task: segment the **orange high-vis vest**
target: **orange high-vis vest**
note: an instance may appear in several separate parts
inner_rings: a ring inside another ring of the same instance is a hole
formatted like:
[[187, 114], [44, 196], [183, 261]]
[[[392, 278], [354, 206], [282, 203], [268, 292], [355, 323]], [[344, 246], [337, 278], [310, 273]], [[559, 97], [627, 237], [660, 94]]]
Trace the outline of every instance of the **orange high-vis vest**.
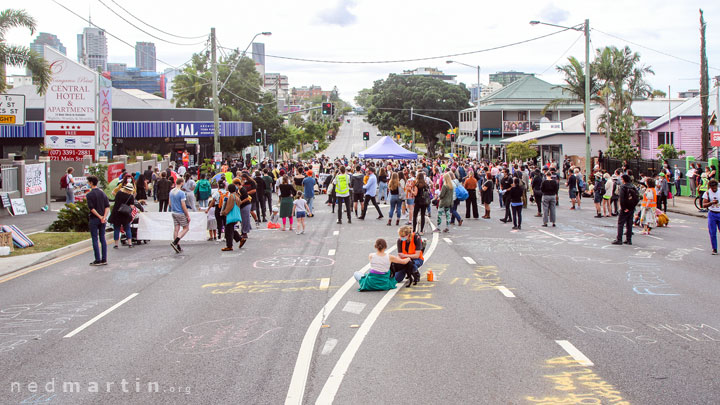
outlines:
[[[405, 242], [401, 243], [402, 250], [402, 253], [410, 255], [414, 254], [416, 251], [416, 247], [414, 242], [415, 234], [416, 233], [411, 233], [410, 238], [409, 236], [409, 241], [410, 243], [406, 250], [406, 246]], [[423, 253], [424, 252], [420, 251], [419, 259], [420, 259], [424, 261]]]
[[647, 199], [647, 194], [646, 196], [647, 190], [643, 195], [643, 200], [642, 207], [651, 208], [656, 208], [657, 206], [657, 192], [655, 188], [651, 188], [652, 193], [653, 197], [651, 199]]

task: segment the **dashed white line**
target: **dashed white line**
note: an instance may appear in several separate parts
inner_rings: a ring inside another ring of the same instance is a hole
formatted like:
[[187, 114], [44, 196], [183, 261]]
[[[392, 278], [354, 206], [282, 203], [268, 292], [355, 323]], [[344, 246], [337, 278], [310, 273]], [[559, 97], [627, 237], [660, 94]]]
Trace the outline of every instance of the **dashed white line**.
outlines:
[[322, 355], [327, 355], [331, 353], [334, 349], [338, 343], [338, 339], [330, 338], [328, 338], [325, 343], [321, 352]]
[[557, 345], [558, 344], [571, 356], [581, 365], [586, 366], [593, 366], [594, 364], [592, 361], [576, 348], [573, 344], [566, 340], [556, 340]]
[[545, 231], [541, 229], [538, 229], [538, 231], [543, 233], [560, 240], [563, 241], [567, 241], [567, 240], [552, 233]]
[[515, 296], [507, 287], [503, 286], [497, 286], [496, 288], [506, 297], [510, 298], [514, 298]]
[[330, 282], [330, 278], [321, 278], [319, 288], [320, 290], [324, 290], [328, 289]]
[[339, 235], [339, 231], [334, 231], [333, 234], [335, 236]]
[[336, 252], [336, 250], [335, 249], [331, 249], [328, 251], [328, 255], [330, 256], [334, 256]]
[[644, 235], [658, 240], [663, 240], [663, 238], [657, 237], [658, 236], [648, 235]]
[[132, 299], [140, 293], [134, 293], [114, 305], [93, 318], [82, 325], [76, 329], [64, 336], [64, 338], [68, 338], [72, 337], [97, 321], [122, 305]]
[[451, 245], [452, 244], [452, 240], [448, 238], [443, 238], [443, 239], [446, 243]]
[[469, 264], [476, 264], [476, 262], [470, 257], [463, 257], [464, 260]]

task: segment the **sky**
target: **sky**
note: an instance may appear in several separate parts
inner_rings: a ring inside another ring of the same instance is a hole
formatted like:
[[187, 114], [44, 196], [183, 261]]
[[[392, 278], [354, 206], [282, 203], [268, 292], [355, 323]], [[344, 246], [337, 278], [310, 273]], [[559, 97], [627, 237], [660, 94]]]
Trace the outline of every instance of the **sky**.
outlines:
[[[531, 19], [571, 27], [590, 18], [592, 48], [627, 45], [641, 55], [641, 62], [656, 71], [649, 79], [652, 87], [666, 92], [670, 85], [672, 97], [679, 91], [699, 88], [699, 7], [703, 8], [707, 25], [707, 51], [711, 77], [720, 75], [720, 43], [712, 40], [720, 35], [720, 1], [668, 0], [552, 0], [475, 1], [461, 0], [429, 1], [381, 0], [226, 1], [55, 0], [86, 18], [90, 14], [93, 23], [132, 45], [139, 41], [155, 42], [157, 48], [158, 70], [178, 66], [188, 61], [193, 53], [203, 51], [205, 44], [187, 45], [205, 40], [172, 37], [140, 23], [121, 9], [118, 4], [148, 24], [167, 33], [186, 37], [205, 36], [215, 26], [220, 46], [244, 49], [257, 32], [270, 31], [272, 35], [257, 38], [266, 46], [266, 72], [278, 72], [288, 76], [291, 87], [319, 85], [328, 91], [337, 85], [342, 99], [352, 102], [358, 91], [372, 86], [375, 80], [387, 78], [388, 74], [421, 67], [432, 67], [457, 76], [458, 81], [469, 85], [477, 82], [477, 70], [457, 64], [445, 64], [448, 58], [481, 68], [481, 83], [487, 83], [489, 73], [511, 70], [533, 73], [550, 83], [559, 84], [563, 79], [554, 68], [572, 55], [584, 61], [584, 39], [582, 33], [571, 30], [522, 44], [491, 51], [451, 57], [445, 55], [472, 52], [527, 40], [560, 31], [554, 27], [528, 24]], [[49, 0], [10, 0], [3, 7], [25, 9], [36, 18], [38, 31], [56, 34], [67, 49], [69, 57], [76, 59], [76, 36], [88, 23]], [[134, 49], [111, 36], [108, 41], [109, 61], [134, 65]], [[11, 44], [28, 45], [33, 39], [28, 30], [16, 28], [7, 33], [6, 40]], [[274, 57], [278, 56], [333, 61], [373, 62], [440, 57], [428, 60], [391, 63], [323, 63], [288, 60]], [[105, 5], [135, 24], [160, 40], [140, 31], [113, 14]], [[12, 69], [8, 73], [23, 73]], [[171, 44], [162, 40], [184, 44]]]

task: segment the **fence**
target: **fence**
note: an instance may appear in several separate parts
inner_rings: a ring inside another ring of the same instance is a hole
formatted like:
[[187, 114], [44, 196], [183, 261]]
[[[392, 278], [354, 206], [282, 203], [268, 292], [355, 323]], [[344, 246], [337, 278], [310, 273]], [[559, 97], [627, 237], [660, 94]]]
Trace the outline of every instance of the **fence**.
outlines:
[[16, 166], [10, 165], [6, 165], [4, 163], [0, 169], [1, 173], [1, 180], [0, 191], [7, 192], [18, 191], [18, 171]]
[[654, 176], [657, 175], [662, 167], [662, 161], [643, 159], [632, 159], [626, 161], [609, 157], [603, 157], [603, 169], [611, 173], [618, 169], [622, 169], [624, 165], [633, 172], [634, 176], [638, 179], [640, 173], [650, 176]]

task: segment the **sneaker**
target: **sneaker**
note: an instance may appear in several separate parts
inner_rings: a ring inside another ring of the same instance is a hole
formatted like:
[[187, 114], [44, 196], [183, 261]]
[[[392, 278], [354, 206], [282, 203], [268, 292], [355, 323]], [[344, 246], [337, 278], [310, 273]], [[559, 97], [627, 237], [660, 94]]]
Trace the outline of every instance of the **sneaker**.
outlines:
[[336, 224], [337, 223], [338, 224], [342, 224], [342, 221], [341, 220], [337, 220]]
[[220, 250], [223, 251], [233, 251], [233, 248], [231, 247], [224, 247]]
[[444, 233], [448, 233], [449, 231], [448, 227], [447, 229], [446, 227], [443, 231]]
[[458, 222], [458, 226], [461, 227], [463, 223], [463, 220], [459, 220]]
[[520, 229], [516, 226], [514, 226], [510, 229], [515, 230]]
[[542, 227], [547, 227], [549, 226], [545, 223], [546, 224], [542, 224]]
[[554, 223], [551, 225], [554, 227], [556, 227], [556, 224]]
[[119, 249], [119, 246], [118, 245], [114, 245], [113, 248], [114, 249]]
[[299, 233], [304, 234], [305, 232], [305, 230], [304, 229]]
[[239, 243], [239, 244], [238, 248], [242, 248], [247, 241], [247, 238], [243, 238]]
[[95, 261], [88, 263], [92, 266], [98, 266], [102, 265], [102, 262], [100, 261]]
[[621, 245], [624, 243], [620, 240], [615, 240], [611, 243], [614, 245]]
[[100, 265], [104, 265], [103, 266], [108, 264], [106, 260], [102, 260], [100, 263]]
[[714, 255], [718, 255], [717, 249], [713, 249], [711, 254]]
[[180, 245], [178, 245], [173, 242], [170, 243], [172, 244], [170, 244], [172, 248], [177, 252], [175, 253], [179, 253], [181, 250], [179, 246]]
[[627, 240], [624, 242], [623, 243], [628, 245], [632, 245], [632, 242], [628, 240]]

